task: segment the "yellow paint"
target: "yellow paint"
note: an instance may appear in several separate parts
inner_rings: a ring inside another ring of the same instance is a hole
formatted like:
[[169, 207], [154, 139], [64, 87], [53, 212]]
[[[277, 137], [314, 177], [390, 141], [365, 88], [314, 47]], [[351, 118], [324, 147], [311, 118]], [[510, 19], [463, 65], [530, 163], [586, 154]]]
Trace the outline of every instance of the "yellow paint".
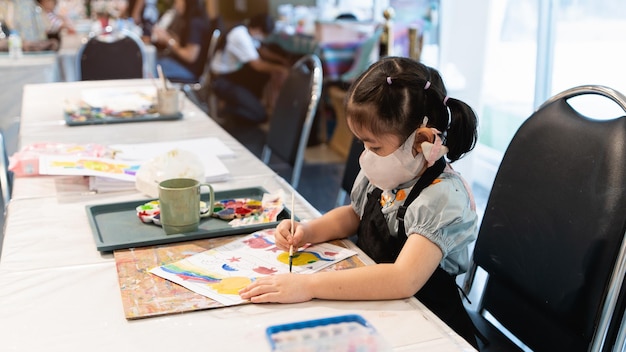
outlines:
[[[301, 266], [313, 263], [319, 260], [314, 254], [307, 252], [298, 252], [294, 253], [292, 265], [297, 266]], [[289, 263], [289, 252], [284, 252], [279, 254], [277, 258], [280, 262], [287, 264]]]
[[240, 290], [247, 286], [252, 282], [250, 278], [244, 277], [229, 277], [223, 279], [218, 283], [210, 285], [214, 290], [221, 294], [238, 294]]

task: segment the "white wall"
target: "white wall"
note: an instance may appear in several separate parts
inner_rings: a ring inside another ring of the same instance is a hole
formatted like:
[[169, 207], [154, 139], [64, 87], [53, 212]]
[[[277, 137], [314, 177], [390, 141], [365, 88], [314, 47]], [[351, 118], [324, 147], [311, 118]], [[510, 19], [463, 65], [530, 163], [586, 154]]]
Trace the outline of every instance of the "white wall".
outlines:
[[[490, 26], [490, 10], [493, 0], [477, 0], [469, 1], [441, 0], [439, 17], [440, 23], [440, 40], [438, 68], [448, 89], [448, 95], [454, 98], [462, 100], [472, 107], [478, 115], [482, 109], [481, 96], [488, 35], [493, 30]], [[482, 178], [480, 174], [480, 150], [477, 150], [454, 164], [455, 170], [459, 171], [471, 185], [477, 177]]]

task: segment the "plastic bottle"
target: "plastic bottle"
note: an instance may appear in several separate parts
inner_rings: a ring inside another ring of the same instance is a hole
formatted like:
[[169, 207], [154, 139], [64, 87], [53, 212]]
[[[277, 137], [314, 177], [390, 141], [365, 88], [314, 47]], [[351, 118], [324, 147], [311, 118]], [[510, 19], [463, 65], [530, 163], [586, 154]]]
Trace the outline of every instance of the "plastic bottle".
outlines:
[[23, 55], [22, 45], [22, 41], [20, 35], [15, 30], [11, 30], [10, 34], [9, 35], [8, 45], [9, 49], [9, 56], [14, 59], [18, 59], [22, 57]]

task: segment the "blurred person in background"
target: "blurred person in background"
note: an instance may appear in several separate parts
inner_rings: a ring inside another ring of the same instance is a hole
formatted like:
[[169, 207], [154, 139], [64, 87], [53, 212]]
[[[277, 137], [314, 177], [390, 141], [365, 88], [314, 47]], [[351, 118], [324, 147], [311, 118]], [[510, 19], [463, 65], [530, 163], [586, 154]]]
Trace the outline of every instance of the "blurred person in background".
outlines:
[[57, 0], [36, 0], [41, 8], [44, 21], [46, 25], [46, 31], [48, 39], [56, 39], [61, 41], [61, 33], [64, 29], [70, 34], [75, 33], [75, 29], [72, 23], [66, 18], [62, 16], [57, 13]]
[[274, 20], [268, 15], [263, 14], [250, 18], [247, 24], [236, 25], [227, 32], [222, 34], [218, 43], [216, 53], [211, 65], [211, 70], [216, 77], [211, 84], [216, 95], [221, 101], [220, 115], [237, 118], [245, 121], [259, 123], [265, 122], [272, 111], [279, 91], [288, 73], [289, 63], [285, 58], [262, 48], [261, 43], [274, 29]]
[[158, 23], [152, 28], [151, 37], [151, 42], [156, 46], [158, 51], [157, 64], [161, 65], [163, 72], [168, 79], [175, 82], [193, 83], [198, 81], [203, 71], [211, 35], [214, 29], [222, 27], [220, 19], [209, 19], [204, 2], [197, 0], [175, 0], [171, 9], [162, 15]]
[[[46, 24], [41, 14], [42, 10], [37, 4], [36, 0], [0, 0], [0, 17], [9, 31], [13, 30], [22, 38], [22, 51], [43, 51], [58, 50], [59, 46], [59, 41], [54, 38], [48, 38], [46, 30]], [[0, 51], [8, 51], [8, 42], [7, 38], [0, 40]]]

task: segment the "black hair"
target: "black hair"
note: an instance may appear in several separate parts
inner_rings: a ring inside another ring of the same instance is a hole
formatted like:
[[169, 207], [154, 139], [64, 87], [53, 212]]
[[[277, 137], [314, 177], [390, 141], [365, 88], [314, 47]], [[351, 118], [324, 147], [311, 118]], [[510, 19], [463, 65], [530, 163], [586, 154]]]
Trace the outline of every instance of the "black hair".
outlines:
[[[275, 27], [275, 23], [272, 17], [266, 14], [259, 14], [249, 19], [247, 27], [250, 28], [260, 28], [263, 33], [267, 35], [273, 32]], [[222, 32], [216, 45], [216, 51], [225, 49], [227, 37], [231, 30], [239, 26], [245, 25], [242, 23], [237, 23], [232, 26], [226, 30]]]
[[428, 119], [427, 127], [433, 127], [442, 132], [442, 141], [449, 149], [447, 157], [451, 162], [458, 160], [474, 148], [478, 137], [476, 114], [466, 103], [448, 96], [443, 80], [437, 70], [409, 58], [399, 57], [386, 57], [374, 63], [353, 82], [348, 91], [346, 102], [346, 112], [348, 120], [356, 126], [366, 128], [374, 134], [385, 134], [390, 133], [398, 136], [404, 141], [413, 132], [420, 127], [426, 115]]
[[273, 18], [267, 14], [258, 14], [251, 18], [248, 24], [248, 28], [259, 28], [266, 35], [267, 35], [273, 32], [275, 27], [275, 22]]
[[185, 11], [183, 15], [179, 14], [180, 17], [172, 24], [172, 31], [176, 33], [179, 37], [180, 45], [185, 46], [189, 39], [189, 34], [191, 23], [193, 18], [206, 18], [207, 21], [209, 21], [206, 11], [205, 2], [202, 0], [185, 0]]

